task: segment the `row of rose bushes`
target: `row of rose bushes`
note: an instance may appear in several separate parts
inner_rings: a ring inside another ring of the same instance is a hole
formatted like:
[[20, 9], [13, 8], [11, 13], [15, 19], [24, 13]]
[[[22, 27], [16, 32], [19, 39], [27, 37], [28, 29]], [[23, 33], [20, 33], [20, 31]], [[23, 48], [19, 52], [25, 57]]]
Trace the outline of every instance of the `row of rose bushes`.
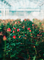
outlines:
[[[19, 20], [15, 20], [15, 21], [14, 20], [10, 20], [10, 21], [9, 20], [4, 20], [2, 21], [2, 20], [0, 20], [1, 24], [0, 24], [0, 58], [2, 58], [4, 60], [6, 59], [7, 60], [8, 58], [10, 58], [9, 60], [14, 60], [15, 59], [15, 60], [19, 60], [20, 58], [26, 58], [30, 60], [35, 60], [36, 58], [38, 60], [40, 57], [42, 59], [44, 58], [44, 53], [43, 52], [44, 52], [44, 40], [43, 39], [44, 39], [44, 31], [39, 29], [39, 27], [31, 21], [29, 19], [25, 19], [22, 21], [20, 19]], [[8, 21], [8, 22], [7, 22]]]
[[[7, 24], [9, 21], [12, 25], [14, 21], [13, 19], [8, 19], [4, 20], [0, 19], [0, 23], [1, 21], [0, 25], [2, 22], [3, 24]], [[22, 19], [17, 19], [17, 20], [21, 20]], [[6, 22], [7, 23], [5, 23], [5, 22]], [[16, 21], [16, 20], [15, 20], [15, 21]]]
[[44, 19], [42, 20], [37, 19], [33, 19], [33, 23], [35, 24], [40, 28], [38, 29], [42, 29], [44, 32]]

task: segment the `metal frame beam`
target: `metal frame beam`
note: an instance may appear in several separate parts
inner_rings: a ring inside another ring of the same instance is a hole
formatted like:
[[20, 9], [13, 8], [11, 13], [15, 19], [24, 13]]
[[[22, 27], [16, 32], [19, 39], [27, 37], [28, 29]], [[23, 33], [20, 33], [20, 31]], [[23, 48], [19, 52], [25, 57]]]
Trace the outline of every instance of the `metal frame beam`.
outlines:
[[44, 5], [44, 2], [39, 5], [40, 6]]
[[11, 7], [11, 3], [10, 5], [6, 0], [0, 0], [5, 3], [9, 6]]

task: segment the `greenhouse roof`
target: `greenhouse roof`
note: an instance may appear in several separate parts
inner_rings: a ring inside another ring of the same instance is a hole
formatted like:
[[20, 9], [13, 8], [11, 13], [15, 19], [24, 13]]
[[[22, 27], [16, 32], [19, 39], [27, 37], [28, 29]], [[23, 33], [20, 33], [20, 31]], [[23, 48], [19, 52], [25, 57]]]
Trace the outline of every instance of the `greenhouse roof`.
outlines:
[[19, 9], [19, 10], [23, 9], [21, 10], [29, 9], [27, 10], [32, 9], [44, 9], [44, 0], [0, 0], [0, 9], [7, 8], [5, 9], [15, 10]]

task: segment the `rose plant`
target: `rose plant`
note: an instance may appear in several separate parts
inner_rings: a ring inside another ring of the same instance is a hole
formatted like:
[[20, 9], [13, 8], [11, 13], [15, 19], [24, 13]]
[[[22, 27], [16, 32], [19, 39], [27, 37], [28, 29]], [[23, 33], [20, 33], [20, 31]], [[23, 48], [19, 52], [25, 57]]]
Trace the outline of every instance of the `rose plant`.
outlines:
[[[3, 52], [2, 55], [0, 55], [0, 56], [2, 56], [3, 60], [7, 59], [7, 58], [10, 58], [10, 60], [14, 60], [15, 59], [15, 60], [19, 60], [21, 56], [21, 58], [26, 58], [31, 60], [34, 60], [37, 59], [38, 60], [39, 58], [42, 58], [43, 60], [44, 54], [43, 53], [44, 51], [43, 50], [44, 50], [44, 49], [42, 50], [41, 51], [43, 51], [42, 53], [38, 51], [40, 51], [39, 47], [41, 48], [40, 46], [40, 43], [42, 43], [43, 37], [44, 36], [44, 31], [39, 29], [39, 27], [31, 21], [29, 19], [24, 19], [23, 21], [17, 20], [12, 22], [12, 24], [9, 22], [6, 25], [3, 23], [3, 24], [1, 24], [1, 29], [0, 30], [1, 30], [1, 32], [3, 32], [4, 33], [2, 37], [3, 39], [2, 39], [4, 44], [2, 44], [3, 45], [1, 49], [2, 49]], [[4, 28], [6, 28], [4, 29]], [[2, 42], [1, 42], [2, 43]], [[39, 52], [39, 53], [38, 52]], [[41, 55], [40, 55], [41, 54]], [[39, 55], [40, 55], [40, 56]], [[43, 55], [43, 56], [42, 56]]]

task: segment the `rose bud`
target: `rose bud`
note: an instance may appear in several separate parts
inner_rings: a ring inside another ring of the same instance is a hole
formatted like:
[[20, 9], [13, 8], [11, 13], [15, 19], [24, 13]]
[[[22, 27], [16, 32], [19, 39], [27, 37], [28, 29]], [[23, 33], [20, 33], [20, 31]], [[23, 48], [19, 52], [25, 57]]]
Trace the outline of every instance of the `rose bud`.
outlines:
[[14, 33], [15, 33], [14, 29], [13, 32]]
[[24, 29], [25, 26], [21, 27]]
[[25, 36], [27, 36], [26, 33]]
[[44, 25], [43, 23], [42, 25]]
[[16, 29], [15, 27], [14, 29]]
[[12, 30], [9, 28], [8, 27], [7, 32], [10, 32]]
[[20, 21], [17, 22], [20, 23]]
[[14, 23], [17, 24], [17, 22]]
[[13, 38], [16, 39], [16, 36], [14, 34]]
[[3, 41], [7, 40], [6, 36], [3, 36]]
[[17, 32], [21, 31], [19, 30], [21, 29], [17, 29]]
[[0, 34], [1, 35], [3, 35], [1, 31]]
[[30, 28], [27, 29], [30, 30]]
[[21, 36], [18, 37], [21, 38]]
[[31, 25], [34, 26], [34, 24]]
[[23, 20], [26, 21], [26, 19]]
[[36, 47], [34, 46], [33, 46], [34, 48]]
[[39, 36], [39, 34], [36, 35]]
[[31, 32], [31, 30], [28, 31]]

